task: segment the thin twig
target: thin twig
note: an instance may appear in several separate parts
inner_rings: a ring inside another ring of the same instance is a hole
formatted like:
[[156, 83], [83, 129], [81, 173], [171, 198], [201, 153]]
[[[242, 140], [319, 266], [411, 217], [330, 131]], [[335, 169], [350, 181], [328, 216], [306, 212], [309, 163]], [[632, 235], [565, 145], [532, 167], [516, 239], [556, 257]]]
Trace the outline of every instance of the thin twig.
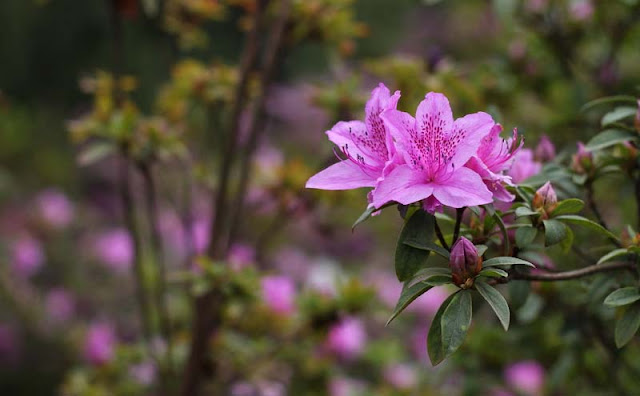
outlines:
[[166, 261], [158, 221], [158, 212], [155, 183], [151, 169], [148, 164], [140, 164], [139, 168], [143, 177], [144, 193], [146, 201], [147, 218], [150, 226], [152, 249], [154, 253], [158, 270], [157, 283], [155, 290], [156, 303], [159, 310], [160, 327], [167, 346], [167, 360], [169, 372], [173, 372], [173, 353], [172, 332], [170, 316], [168, 306]]
[[450, 248], [447, 243], [436, 219], [435, 222], [435, 231], [438, 238], [443, 248], [450, 250]]
[[456, 220], [454, 228], [454, 232], [452, 240], [451, 246], [454, 246], [459, 237], [460, 229], [463, 215], [466, 208], [464, 207], [462, 208], [457, 208], [456, 211]]

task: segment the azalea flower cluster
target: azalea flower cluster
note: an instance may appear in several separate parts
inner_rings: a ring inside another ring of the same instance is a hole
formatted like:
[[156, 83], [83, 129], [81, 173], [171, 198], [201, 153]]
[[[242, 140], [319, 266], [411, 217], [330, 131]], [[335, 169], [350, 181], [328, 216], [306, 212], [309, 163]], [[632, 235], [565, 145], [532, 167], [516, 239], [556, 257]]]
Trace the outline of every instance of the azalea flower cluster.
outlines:
[[374, 89], [366, 105], [364, 121], [340, 121], [327, 133], [329, 140], [338, 146], [341, 161], [316, 174], [307, 181], [306, 187], [329, 190], [342, 190], [366, 187], [374, 187], [367, 197], [372, 208], [379, 209], [392, 202], [406, 205], [421, 202], [425, 210], [432, 213], [444, 206], [459, 208], [491, 203], [494, 199], [507, 202], [513, 201], [514, 196], [504, 187], [513, 183], [507, 172], [523, 144], [515, 129], [510, 139], [501, 139], [502, 128], [488, 113], [478, 112], [454, 120], [448, 99], [441, 93], [429, 92], [417, 107], [415, 117], [407, 113], [397, 110], [400, 92], [391, 93], [383, 83]]

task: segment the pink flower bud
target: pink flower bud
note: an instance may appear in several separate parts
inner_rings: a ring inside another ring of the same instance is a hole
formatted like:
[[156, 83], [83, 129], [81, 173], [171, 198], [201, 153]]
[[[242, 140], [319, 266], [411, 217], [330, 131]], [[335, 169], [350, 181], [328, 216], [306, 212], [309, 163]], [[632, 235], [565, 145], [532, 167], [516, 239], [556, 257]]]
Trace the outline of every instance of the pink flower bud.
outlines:
[[548, 215], [557, 207], [558, 201], [557, 196], [550, 182], [547, 182], [539, 189], [536, 192], [533, 199], [532, 204], [533, 209], [541, 212], [544, 218], [548, 218]]
[[573, 156], [572, 161], [572, 167], [573, 171], [579, 174], [591, 174], [593, 170], [593, 156], [591, 152], [586, 150], [585, 145], [581, 142], [577, 142], [578, 149], [577, 153]]
[[470, 288], [473, 284], [473, 280], [477, 274], [482, 270], [482, 258], [478, 256], [478, 251], [471, 241], [463, 237], [460, 237], [451, 250], [450, 261], [449, 263], [452, 273], [453, 280], [455, 284], [464, 289]]
[[556, 157], [555, 147], [547, 135], [542, 135], [538, 144], [535, 150], [535, 156], [536, 160], [543, 162], [547, 162], [552, 160]]

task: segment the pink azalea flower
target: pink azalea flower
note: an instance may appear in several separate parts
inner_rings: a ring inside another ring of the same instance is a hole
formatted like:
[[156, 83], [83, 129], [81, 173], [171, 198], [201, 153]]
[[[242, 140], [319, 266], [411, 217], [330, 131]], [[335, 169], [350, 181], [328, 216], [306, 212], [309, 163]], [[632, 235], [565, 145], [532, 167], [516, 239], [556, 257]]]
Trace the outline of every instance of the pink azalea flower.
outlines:
[[348, 317], [331, 327], [327, 339], [327, 346], [329, 350], [339, 357], [346, 360], [352, 360], [361, 354], [364, 350], [366, 343], [366, 332], [363, 324], [358, 318]]
[[541, 170], [542, 164], [534, 160], [533, 150], [529, 149], [521, 149], [515, 156], [515, 160], [511, 168], [508, 172], [508, 175], [511, 176], [513, 182], [517, 184], [522, 182], [527, 179], [538, 174]]
[[256, 253], [254, 248], [245, 244], [237, 243], [232, 245], [228, 254], [228, 260], [231, 268], [236, 271], [239, 271], [252, 265], [255, 261], [255, 257]]
[[84, 356], [91, 364], [98, 365], [106, 364], [114, 358], [115, 352], [116, 337], [113, 329], [109, 324], [97, 323], [90, 326], [86, 336], [84, 348]]
[[394, 201], [405, 205], [424, 200], [425, 209], [432, 212], [442, 205], [457, 208], [484, 204], [492, 202], [492, 195], [485, 185], [479, 174], [464, 166], [471, 157], [476, 154], [483, 138], [489, 134], [495, 123], [489, 114], [481, 112], [465, 116], [454, 121], [448, 99], [442, 94], [430, 92], [418, 106], [415, 118], [406, 113], [395, 110], [386, 110], [382, 115], [396, 141], [397, 150], [403, 157], [405, 164], [396, 166], [380, 182], [373, 192], [373, 204], [377, 209], [389, 202]]
[[418, 381], [417, 374], [415, 368], [407, 364], [394, 364], [385, 368], [383, 375], [387, 383], [388, 383], [398, 389], [407, 390], [413, 389], [416, 385]]
[[400, 95], [398, 90], [391, 96], [389, 89], [381, 83], [378, 87], [374, 89], [365, 109], [366, 116], [364, 122], [358, 121], [339, 122], [330, 130], [326, 132], [329, 139], [338, 146], [346, 158], [313, 176], [307, 181], [306, 187], [329, 190], [341, 190], [365, 187], [374, 187], [379, 179], [387, 172], [392, 165], [396, 153], [392, 138], [385, 124], [379, 116], [384, 111], [396, 108]]
[[295, 290], [295, 286], [293, 282], [289, 277], [283, 276], [267, 276], [261, 279], [262, 295], [263, 301], [272, 311], [283, 315], [287, 315], [293, 313], [295, 309], [295, 299], [296, 295]]
[[62, 228], [68, 225], [73, 220], [74, 212], [73, 204], [69, 200], [65, 194], [56, 189], [47, 189], [39, 194], [37, 198], [37, 205], [40, 216], [46, 223], [55, 228]]
[[504, 372], [504, 378], [506, 383], [511, 387], [524, 395], [532, 396], [542, 394], [544, 384], [545, 376], [544, 368], [536, 361], [522, 361], [513, 364], [507, 367]]
[[495, 199], [505, 202], [511, 202], [516, 197], [507, 191], [503, 184], [512, 185], [511, 177], [505, 174], [505, 171], [509, 169], [513, 163], [515, 156], [522, 146], [524, 141], [518, 142], [517, 130], [514, 129], [512, 137], [507, 140], [500, 138], [500, 134], [502, 130], [502, 126], [496, 123], [491, 131], [482, 141], [475, 156], [471, 157], [466, 166], [480, 175], [487, 188], [493, 193]]
[[12, 244], [12, 268], [15, 274], [25, 278], [28, 278], [36, 274], [41, 268], [45, 260], [45, 254], [39, 241], [27, 234], [23, 234]]
[[121, 273], [126, 272], [130, 267], [133, 261], [134, 249], [133, 242], [129, 232], [121, 228], [117, 228], [101, 233], [96, 239], [94, 245], [94, 250], [95, 254], [108, 268]]

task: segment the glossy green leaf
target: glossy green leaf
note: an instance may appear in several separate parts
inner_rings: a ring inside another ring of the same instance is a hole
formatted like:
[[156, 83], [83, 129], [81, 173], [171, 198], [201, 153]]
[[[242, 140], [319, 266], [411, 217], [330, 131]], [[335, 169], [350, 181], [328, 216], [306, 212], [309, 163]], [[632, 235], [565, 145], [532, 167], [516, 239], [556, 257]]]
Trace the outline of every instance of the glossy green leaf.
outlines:
[[626, 287], [614, 291], [607, 296], [604, 301], [605, 305], [616, 307], [630, 304], [636, 301], [640, 300], [640, 292], [638, 287]]
[[620, 319], [616, 322], [615, 333], [615, 342], [618, 348], [620, 348], [628, 343], [634, 336], [640, 326], [640, 302], [636, 302], [627, 308]]
[[593, 100], [585, 104], [581, 109], [581, 111], [586, 111], [599, 106], [612, 103], [624, 103], [635, 104], [637, 100], [634, 96], [626, 95], [618, 95], [614, 96], [609, 96]]
[[637, 106], [632, 107], [628, 106], [622, 107], [617, 107], [613, 110], [605, 114], [601, 120], [601, 124], [603, 127], [620, 121], [625, 119], [634, 117], [637, 111]]
[[521, 227], [516, 230], [515, 237], [516, 245], [521, 248], [524, 248], [530, 245], [534, 241], [537, 234], [537, 229], [531, 226], [524, 226], [526, 227]]
[[489, 267], [491, 268], [486, 268], [482, 269], [478, 275], [478, 276], [491, 277], [493, 278], [508, 277], [508, 273], [505, 271], [499, 268], [493, 268]]
[[352, 230], [356, 228], [356, 226], [357, 226], [368, 219], [376, 210], [374, 207], [367, 207], [367, 208], [354, 223], [352, 226]]
[[558, 206], [554, 209], [552, 213], [552, 217], [580, 212], [584, 208], [584, 203], [581, 199], [571, 198], [558, 202]]
[[443, 349], [441, 320], [444, 312], [454, 297], [457, 293], [450, 296], [442, 303], [433, 319], [428, 333], [427, 342], [427, 351], [432, 365], [435, 366], [442, 362], [445, 358], [445, 354]]
[[515, 214], [517, 218], [529, 216], [536, 216], [540, 214], [540, 213], [529, 208], [524, 206], [520, 206], [522, 207], [518, 207], [515, 211]]
[[446, 357], [454, 353], [462, 344], [469, 328], [471, 324], [472, 316], [472, 298], [469, 290], [463, 290], [455, 294], [453, 298], [443, 313], [441, 321], [442, 349]]
[[404, 242], [407, 245], [417, 249], [431, 251], [438, 254], [444, 258], [448, 260], [450, 256], [450, 252], [445, 249], [439, 245], [436, 244], [432, 241], [420, 241], [411, 239]]
[[498, 257], [492, 258], [483, 262], [483, 268], [495, 266], [523, 265], [535, 268], [535, 265], [530, 262], [514, 257], [510, 257]]
[[482, 282], [476, 282], [475, 287], [476, 289], [489, 304], [497, 316], [505, 331], [508, 330], [510, 321], [510, 311], [507, 302], [500, 292], [489, 284]]
[[406, 222], [402, 230], [397, 243], [395, 255], [395, 267], [397, 278], [402, 282], [412, 277], [419, 269], [424, 267], [428, 258], [430, 250], [417, 249], [404, 243], [408, 240], [423, 241], [432, 241], [434, 237], [434, 228], [435, 220], [434, 216], [429, 214], [422, 210], [416, 210]]
[[561, 242], [561, 241], [567, 237], [567, 229], [565, 225], [561, 222], [557, 220], [544, 220], [543, 222], [545, 229], [545, 246], [551, 246]]
[[593, 137], [587, 144], [586, 147], [587, 150], [598, 150], [618, 144], [626, 141], [630, 141], [638, 135], [632, 132], [620, 129], [608, 129]]
[[619, 248], [621, 249], [616, 249], [604, 255], [598, 260], [597, 264], [601, 264], [616, 258], [626, 256], [630, 254], [630, 253], [627, 249]]
[[427, 281], [431, 278], [436, 277], [446, 277], [451, 278], [451, 271], [449, 268], [439, 267], [431, 267], [427, 268], [424, 268], [418, 271], [411, 279], [407, 281], [408, 286], [410, 287], [419, 282]]
[[598, 232], [608, 237], [613, 239], [618, 240], [618, 237], [597, 223], [581, 216], [573, 215], [563, 215], [555, 218], [557, 220], [567, 223], [584, 226], [585, 227]]

